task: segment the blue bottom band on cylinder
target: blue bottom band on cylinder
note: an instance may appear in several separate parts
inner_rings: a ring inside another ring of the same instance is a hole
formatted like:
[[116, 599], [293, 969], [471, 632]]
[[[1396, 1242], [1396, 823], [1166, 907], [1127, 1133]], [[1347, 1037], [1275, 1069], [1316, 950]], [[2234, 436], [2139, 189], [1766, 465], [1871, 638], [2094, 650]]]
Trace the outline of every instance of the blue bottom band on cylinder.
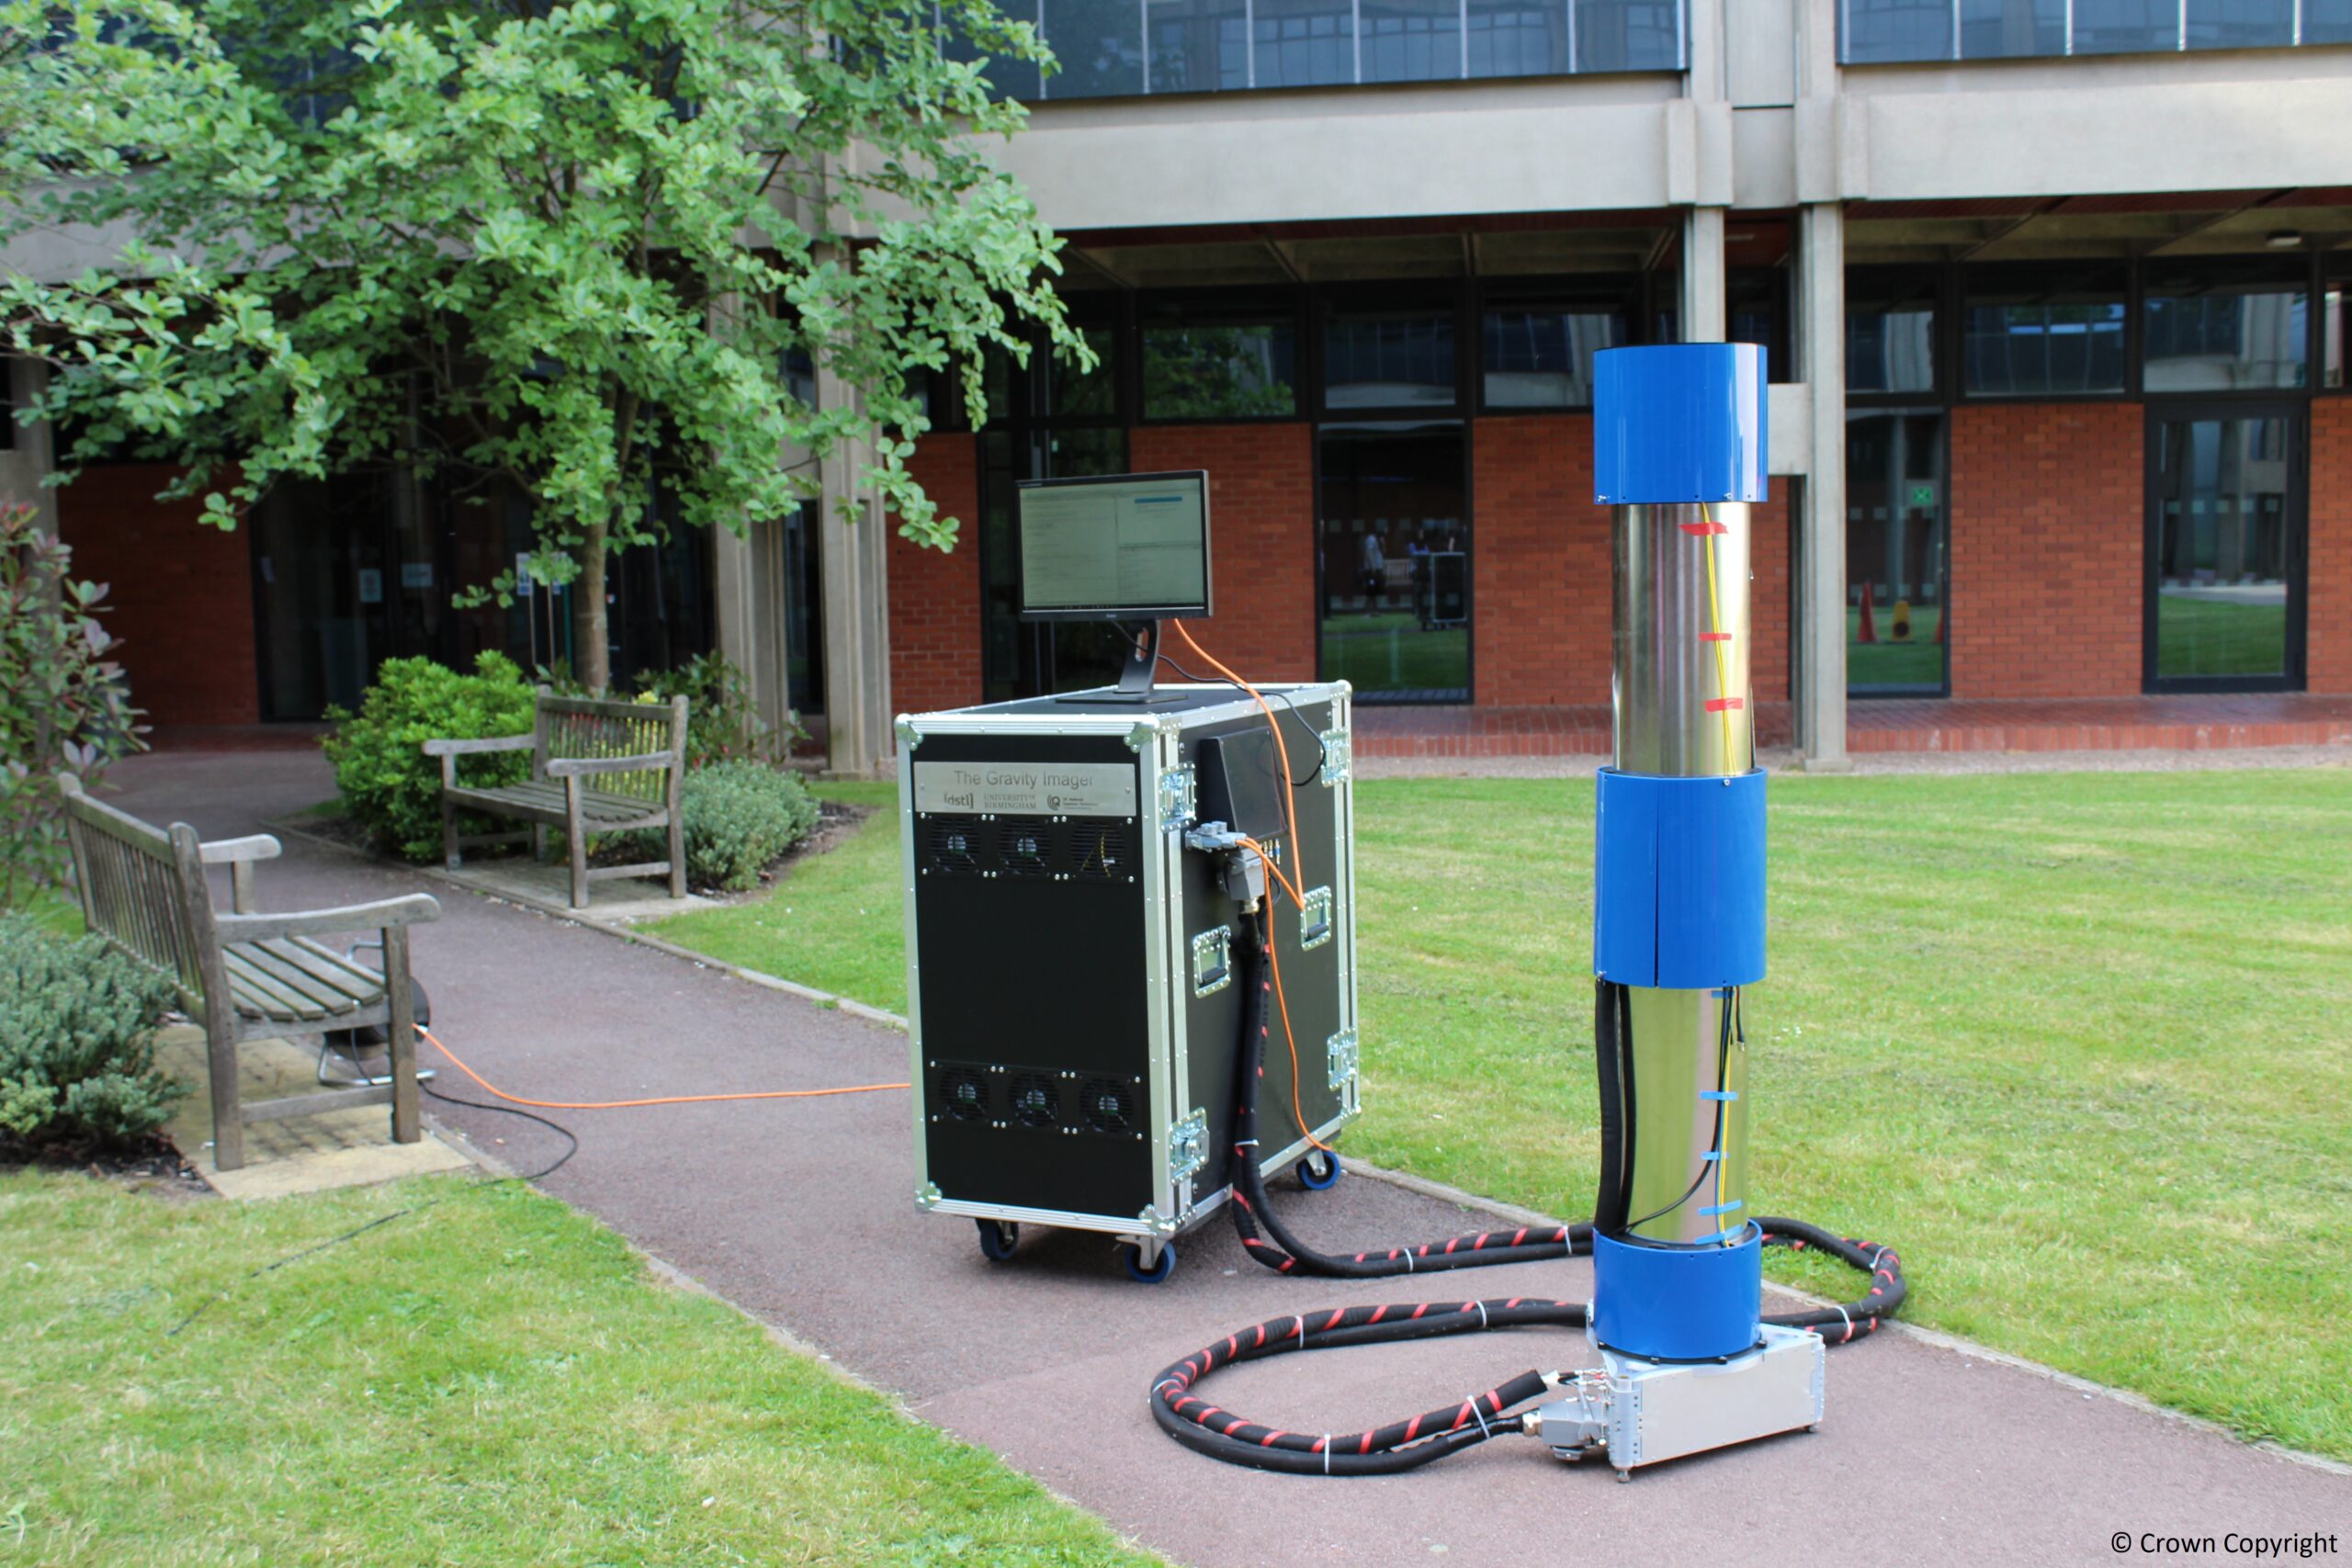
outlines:
[[1742, 1242], [1729, 1247], [1644, 1247], [1596, 1235], [1593, 1244], [1595, 1291], [1592, 1325], [1595, 1339], [1611, 1350], [1649, 1359], [1680, 1361], [1711, 1359], [1742, 1354], [1757, 1344], [1761, 1303], [1761, 1231], [1751, 1223]]

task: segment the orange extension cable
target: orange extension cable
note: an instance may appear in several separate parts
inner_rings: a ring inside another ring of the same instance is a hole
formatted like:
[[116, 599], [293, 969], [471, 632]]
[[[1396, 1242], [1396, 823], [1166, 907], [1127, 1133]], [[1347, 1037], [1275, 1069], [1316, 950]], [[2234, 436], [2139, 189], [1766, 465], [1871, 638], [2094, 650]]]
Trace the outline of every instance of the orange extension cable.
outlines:
[[594, 1111], [705, 1102], [811, 1098], [906, 1089], [911, 1086], [905, 1082], [801, 1089], [671, 1096], [595, 1102], [568, 1102], [525, 1098], [503, 1091], [481, 1077], [421, 1023], [415, 1030], [467, 1077], [494, 1098], [518, 1105], [541, 1109]]
[[[1265, 697], [1255, 687], [1206, 651], [1191, 636], [1182, 620], [1170, 623], [1189, 649], [1214, 670], [1250, 694], [1265, 716], [1274, 739], [1285, 785], [1283, 799], [1295, 859], [1302, 882], [1305, 874], [1291, 780], [1294, 776], [1278, 717]], [[1284, 886], [1303, 909], [1296, 889], [1285, 881]]]

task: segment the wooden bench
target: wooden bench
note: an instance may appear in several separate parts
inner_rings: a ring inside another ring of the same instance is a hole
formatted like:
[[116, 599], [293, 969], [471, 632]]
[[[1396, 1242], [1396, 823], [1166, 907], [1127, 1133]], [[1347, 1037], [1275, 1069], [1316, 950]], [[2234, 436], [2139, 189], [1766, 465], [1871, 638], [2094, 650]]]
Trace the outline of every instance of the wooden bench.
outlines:
[[[591, 880], [667, 874], [671, 897], [683, 899], [686, 893], [681, 801], [687, 734], [688, 700], [681, 695], [665, 705], [558, 697], [542, 688], [537, 699], [533, 734], [481, 739], [429, 739], [423, 750], [441, 760], [445, 866], [459, 869], [463, 847], [517, 841], [520, 832], [460, 837], [458, 821], [460, 810], [528, 821], [533, 855], [545, 860], [547, 829], [560, 826], [567, 833], [572, 908], [587, 906]], [[665, 861], [592, 868], [586, 863], [590, 834], [666, 828], [668, 854]], [[457, 769], [460, 756], [527, 750], [533, 754], [529, 782], [487, 788], [460, 785]]]
[[[253, 907], [253, 863], [279, 854], [279, 841], [267, 834], [203, 844], [185, 822], [161, 829], [88, 796], [74, 777], [61, 778], [85, 922], [119, 950], [169, 976], [177, 988], [182, 1010], [205, 1028], [217, 1168], [234, 1171], [245, 1164], [244, 1130], [250, 1122], [318, 1113], [352, 1105], [390, 1102], [393, 1141], [414, 1144], [421, 1134], [407, 926], [438, 919], [438, 902], [424, 894], [300, 913], [257, 913]], [[243, 1041], [382, 1023], [390, 1037], [390, 1083], [243, 1103], [239, 1094], [237, 1048]], [[317, 935], [370, 930], [382, 933], [383, 972], [358, 965], [312, 939]], [[215, 913], [204, 867], [226, 863], [232, 868], [232, 913]]]

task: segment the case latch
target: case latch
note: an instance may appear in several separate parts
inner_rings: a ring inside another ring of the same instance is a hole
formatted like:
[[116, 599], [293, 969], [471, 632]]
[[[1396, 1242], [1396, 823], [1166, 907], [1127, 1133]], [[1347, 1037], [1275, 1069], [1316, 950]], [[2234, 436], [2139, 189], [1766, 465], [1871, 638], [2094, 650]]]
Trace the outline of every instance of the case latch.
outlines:
[[1337, 727], [1319, 736], [1323, 753], [1323, 761], [1318, 781], [1326, 788], [1335, 787], [1351, 778], [1352, 748], [1351, 730]]
[[1358, 1069], [1358, 1042], [1354, 1029], [1344, 1029], [1329, 1036], [1327, 1045], [1328, 1086], [1335, 1092], [1341, 1092], [1355, 1077]]
[[1205, 1111], [1195, 1107], [1186, 1117], [1171, 1125], [1169, 1131], [1169, 1178], [1171, 1183], [1181, 1183], [1198, 1172], [1206, 1162], [1207, 1127]]
[[1159, 777], [1160, 826], [1163, 830], [1177, 830], [1188, 827], [1194, 821], [1196, 814], [1196, 782], [1193, 768], [1183, 766], [1164, 771]]
[[1192, 949], [1193, 990], [1196, 997], [1207, 997], [1225, 987], [1233, 978], [1230, 946], [1231, 927], [1220, 926], [1197, 933], [1192, 940]]

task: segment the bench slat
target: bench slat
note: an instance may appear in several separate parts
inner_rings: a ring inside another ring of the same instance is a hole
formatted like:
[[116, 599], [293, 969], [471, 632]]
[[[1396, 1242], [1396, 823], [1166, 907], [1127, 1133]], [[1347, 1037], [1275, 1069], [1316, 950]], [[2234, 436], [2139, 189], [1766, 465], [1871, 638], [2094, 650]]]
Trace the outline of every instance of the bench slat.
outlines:
[[232, 992], [239, 992], [240, 1010], [256, 1010], [263, 1016], [284, 1016], [315, 1021], [356, 1011], [381, 1000], [383, 987], [379, 976], [348, 963], [306, 938], [225, 944], [223, 952], [232, 970]]
[[[461, 788], [444, 792], [449, 799], [458, 804], [498, 813], [540, 817], [560, 825], [567, 819], [567, 807], [560, 784], [527, 784], [488, 789]], [[582, 818], [604, 831], [618, 825], [645, 825], [649, 819], [666, 820], [666, 807], [662, 803], [592, 791], [582, 791]]]
[[325, 1008], [286, 984], [242, 953], [228, 948], [222, 954], [235, 1010], [247, 1016], [307, 1022], [326, 1017]]

